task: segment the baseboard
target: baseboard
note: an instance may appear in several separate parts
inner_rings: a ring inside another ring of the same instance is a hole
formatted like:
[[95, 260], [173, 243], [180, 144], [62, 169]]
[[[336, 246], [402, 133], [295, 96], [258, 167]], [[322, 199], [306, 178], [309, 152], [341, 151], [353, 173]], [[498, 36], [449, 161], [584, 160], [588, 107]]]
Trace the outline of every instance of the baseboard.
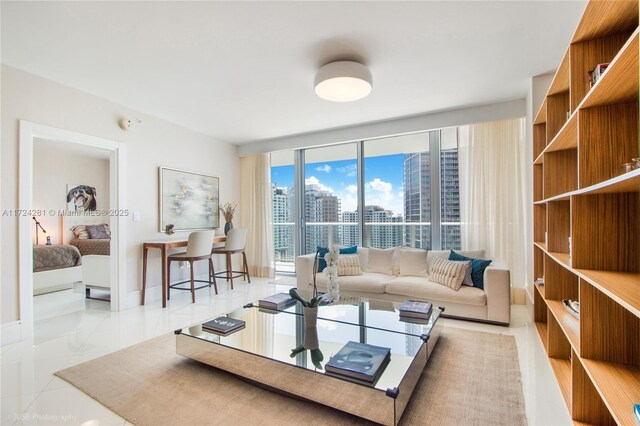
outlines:
[[22, 338], [22, 325], [20, 321], [15, 321], [3, 324], [2, 323], [0, 334], [0, 345], [3, 346], [14, 343], [19, 342]]
[[526, 305], [527, 311], [532, 321], [534, 320], [534, 306], [533, 295], [527, 289], [526, 294]]
[[[141, 289], [127, 294], [124, 301], [124, 306], [122, 306], [122, 310], [130, 309], [136, 307], [141, 306]], [[155, 286], [146, 289], [145, 296], [145, 305], [152, 303], [160, 303], [162, 298], [162, 293], [161, 286]]]
[[523, 305], [527, 302], [525, 300], [526, 298], [526, 290], [523, 288], [512, 288], [512, 304], [519, 305]]

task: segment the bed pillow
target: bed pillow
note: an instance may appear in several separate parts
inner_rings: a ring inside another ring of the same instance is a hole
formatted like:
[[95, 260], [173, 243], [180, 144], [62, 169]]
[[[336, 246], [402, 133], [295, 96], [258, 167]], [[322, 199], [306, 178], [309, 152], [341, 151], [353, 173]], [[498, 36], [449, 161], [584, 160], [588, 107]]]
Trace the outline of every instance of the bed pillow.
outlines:
[[484, 283], [483, 278], [485, 269], [490, 265], [492, 261], [488, 259], [477, 259], [464, 256], [452, 250], [451, 251], [449, 256], [449, 260], [460, 261], [471, 261], [471, 279], [473, 283], [473, 286], [482, 289], [484, 288]]
[[465, 270], [470, 268], [470, 261], [451, 261], [440, 258], [436, 258], [431, 266], [429, 277], [430, 281], [446, 286], [455, 291], [460, 289], [465, 274]]
[[86, 231], [88, 234], [90, 239], [110, 239], [110, 233], [105, 226], [105, 224], [100, 224], [98, 225], [86, 225]]
[[339, 256], [337, 265], [338, 271], [338, 276], [357, 276], [362, 275], [362, 271], [360, 261], [360, 257], [356, 254], [351, 254], [347, 255], [343, 255]]
[[394, 257], [396, 249], [394, 248], [385, 249], [369, 248], [369, 262], [367, 271], [389, 275], [393, 275]]
[[73, 233], [77, 239], [90, 239], [90, 237], [88, 233], [85, 225], [76, 225], [70, 228], [70, 229]]

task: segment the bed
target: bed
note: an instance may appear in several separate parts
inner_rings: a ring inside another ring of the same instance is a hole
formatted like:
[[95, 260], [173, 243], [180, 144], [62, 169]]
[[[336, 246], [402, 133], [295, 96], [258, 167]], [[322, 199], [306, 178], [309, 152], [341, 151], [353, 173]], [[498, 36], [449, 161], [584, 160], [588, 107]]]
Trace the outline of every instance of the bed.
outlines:
[[81, 254], [77, 247], [70, 245], [33, 245], [33, 294], [38, 295], [73, 288], [73, 283], [82, 281], [82, 261]]
[[94, 297], [90, 294], [92, 290], [110, 291], [111, 287], [110, 276], [110, 249], [111, 239], [81, 239], [77, 238], [72, 240], [68, 243], [76, 248], [82, 256], [82, 281], [85, 286], [85, 290], [87, 298], [93, 298], [101, 300], [110, 300], [106, 297]]

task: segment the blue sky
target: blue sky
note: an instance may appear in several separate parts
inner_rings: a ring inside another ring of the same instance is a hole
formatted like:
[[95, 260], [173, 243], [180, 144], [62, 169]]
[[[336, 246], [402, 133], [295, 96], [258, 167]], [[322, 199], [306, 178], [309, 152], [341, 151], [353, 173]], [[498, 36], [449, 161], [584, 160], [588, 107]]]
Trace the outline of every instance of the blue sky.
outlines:
[[[398, 214], [403, 214], [403, 191], [402, 187], [404, 154], [382, 156], [365, 158], [365, 197], [367, 205], [379, 205]], [[341, 198], [343, 211], [352, 211], [356, 209], [357, 201], [357, 180], [356, 159], [348, 160], [305, 164], [305, 180], [307, 184], [315, 184]], [[277, 186], [292, 187], [294, 178], [293, 173], [293, 166], [280, 166], [271, 168], [272, 180]]]

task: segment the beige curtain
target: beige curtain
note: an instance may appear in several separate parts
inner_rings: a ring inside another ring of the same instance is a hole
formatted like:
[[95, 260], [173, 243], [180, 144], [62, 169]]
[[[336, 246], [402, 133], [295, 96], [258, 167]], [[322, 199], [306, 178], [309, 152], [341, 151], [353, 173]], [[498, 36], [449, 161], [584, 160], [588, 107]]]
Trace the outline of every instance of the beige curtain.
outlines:
[[525, 141], [524, 118], [470, 125], [459, 128], [459, 156], [461, 239], [463, 249], [486, 249], [486, 256], [505, 260], [510, 269], [512, 287], [524, 288], [526, 284], [525, 210], [524, 147]]
[[270, 159], [268, 154], [260, 154], [249, 157], [241, 157], [240, 162], [240, 189], [241, 193], [239, 207], [241, 215], [241, 226], [248, 229], [246, 245], [245, 249], [251, 275], [258, 277], [274, 277], [273, 217], [272, 196], [270, 180]]

